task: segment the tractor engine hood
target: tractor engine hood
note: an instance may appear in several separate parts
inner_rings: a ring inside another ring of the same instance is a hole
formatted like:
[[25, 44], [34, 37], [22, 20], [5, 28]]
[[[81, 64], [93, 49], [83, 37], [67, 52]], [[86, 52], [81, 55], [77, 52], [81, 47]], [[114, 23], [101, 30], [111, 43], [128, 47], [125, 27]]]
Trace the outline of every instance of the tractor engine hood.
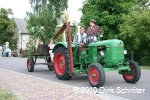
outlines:
[[113, 47], [120, 46], [124, 46], [123, 41], [122, 40], [114, 39], [110, 39], [112, 40], [107, 40], [99, 41], [94, 43], [90, 43], [88, 46], [88, 47], [95, 46], [104, 46], [105, 45], [107, 47]]

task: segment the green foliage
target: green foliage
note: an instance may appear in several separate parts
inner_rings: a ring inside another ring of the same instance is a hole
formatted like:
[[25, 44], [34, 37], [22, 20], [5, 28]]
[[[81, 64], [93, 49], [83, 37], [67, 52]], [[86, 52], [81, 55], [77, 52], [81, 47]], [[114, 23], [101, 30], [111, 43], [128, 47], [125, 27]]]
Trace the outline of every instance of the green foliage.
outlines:
[[123, 15], [124, 23], [120, 25], [120, 29], [121, 33], [120, 35], [126, 43], [130, 42], [131, 43], [128, 48], [128, 49], [132, 48], [130, 49], [138, 49], [141, 43], [142, 43], [142, 46], [144, 42], [145, 44], [146, 42], [147, 46], [146, 48], [143, 49], [145, 49], [150, 46], [150, 43], [148, 42], [150, 39], [150, 28], [149, 30], [150, 22], [150, 18], [149, 13], [150, 15], [150, 10], [143, 8], [145, 9], [136, 9], [127, 15]]
[[26, 43], [27, 48], [28, 52], [28, 56], [32, 57], [34, 52], [35, 52], [35, 48], [36, 42], [35, 40], [30, 40], [30, 41]]
[[87, 29], [87, 26], [89, 26], [89, 21], [90, 19], [94, 19], [96, 20], [98, 25], [101, 26], [105, 33], [104, 36], [105, 39], [116, 38], [118, 38], [119, 32], [120, 34], [119, 28], [119, 24], [121, 24], [123, 22], [122, 17], [123, 14], [126, 14], [130, 12], [131, 11], [131, 7], [138, 1], [136, 0], [87, 0], [82, 4], [84, 4], [82, 9], [79, 10], [81, 10], [83, 14], [81, 18], [81, 23], [85, 25]]
[[14, 36], [15, 32], [12, 30], [15, 28], [15, 24], [14, 20], [9, 18], [8, 16], [13, 14], [12, 10], [10, 9], [8, 9], [0, 8], [0, 45], [4, 45], [7, 40], [9, 43], [10, 49], [12, 49], [12, 50], [16, 48], [17, 40], [18, 39], [13, 39], [12, 37]]
[[138, 0], [139, 3], [140, 1], [140, 6], [144, 5], [150, 0]]
[[37, 26], [35, 27], [31, 27], [30, 31], [29, 29], [30, 34], [29, 32], [30, 38], [34, 40], [38, 38], [42, 41], [45, 42], [45, 38], [44, 31], [45, 31], [44, 27], [41, 27]]
[[62, 11], [67, 8], [67, 1], [69, 0], [29, 0], [30, 3], [33, 9], [33, 12], [27, 12], [27, 19], [26, 17], [28, 24], [28, 26], [27, 27], [29, 31], [31, 28], [32, 27], [40, 26], [44, 26], [45, 29], [44, 34], [45, 38], [45, 42], [48, 44], [49, 43], [49, 39], [53, 37], [55, 33], [55, 29], [57, 24], [57, 20], [56, 19], [60, 17]]
[[150, 65], [149, 61], [150, 47], [150, 27], [149, 29], [150, 25], [150, 10], [146, 7], [141, 8], [137, 6], [137, 7], [134, 8], [132, 12], [127, 15], [124, 14], [123, 17], [124, 23], [122, 24], [120, 24], [120, 32], [121, 30], [120, 38], [121, 36], [123, 40], [126, 45], [125, 46], [129, 51], [134, 50], [132, 51], [136, 51], [137, 54], [141, 54], [139, 59], [137, 60], [142, 62], [141, 63], [145, 65], [146, 64]]
[[141, 62], [143, 66], [147, 65], [145, 66], [150, 65], [150, 59], [149, 54], [150, 56], [150, 51], [143, 51], [144, 56], [140, 59]]
[[13, 93], [0, 87], [0, 100], [19, 100]]

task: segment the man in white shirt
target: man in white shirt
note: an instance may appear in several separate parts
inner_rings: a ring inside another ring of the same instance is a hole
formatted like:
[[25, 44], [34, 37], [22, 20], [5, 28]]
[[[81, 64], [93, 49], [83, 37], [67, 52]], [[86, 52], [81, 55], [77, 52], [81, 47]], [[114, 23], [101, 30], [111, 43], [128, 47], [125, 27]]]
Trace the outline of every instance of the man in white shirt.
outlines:
[[84, 46], [86, 48], [87, 47], [86, 40], [86, 33], [84, 33], [85, 29], [84, 26], [81, 26], [80, 28], [80, 32], [75, 34], [74, 37], [73, 43], [78, 44], [79, 50], [78, 54], [81, 55], [82, 49]]

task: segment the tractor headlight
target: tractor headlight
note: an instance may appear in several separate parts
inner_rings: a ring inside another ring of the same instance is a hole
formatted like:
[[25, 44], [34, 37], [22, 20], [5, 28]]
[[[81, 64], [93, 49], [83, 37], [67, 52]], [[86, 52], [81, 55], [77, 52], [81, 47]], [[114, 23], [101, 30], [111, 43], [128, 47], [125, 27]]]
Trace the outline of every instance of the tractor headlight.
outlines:
[[99, 54], [102, 56], [104, 56], [104, 52], [103, 51], [99, 51]]
[[127, 50], [124, 50], [124, 54], [127, 54]]

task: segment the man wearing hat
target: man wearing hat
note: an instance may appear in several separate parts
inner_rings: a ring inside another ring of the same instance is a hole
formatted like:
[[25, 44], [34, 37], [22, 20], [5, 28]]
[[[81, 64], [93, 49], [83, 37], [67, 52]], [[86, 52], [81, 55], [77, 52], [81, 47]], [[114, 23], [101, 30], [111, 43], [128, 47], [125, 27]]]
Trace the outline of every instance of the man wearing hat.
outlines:
[[99, 36], [103, 37], [104, 33], [104, 32], [100, 27], [96, 25], [96, 20], [92, 19], [90, 21], [90, 25], [87, 30], [86, 33], [89, 37], [90, 41], [96, 42], [98, 37], [98, 33], [99, 31], [101, 35]]

